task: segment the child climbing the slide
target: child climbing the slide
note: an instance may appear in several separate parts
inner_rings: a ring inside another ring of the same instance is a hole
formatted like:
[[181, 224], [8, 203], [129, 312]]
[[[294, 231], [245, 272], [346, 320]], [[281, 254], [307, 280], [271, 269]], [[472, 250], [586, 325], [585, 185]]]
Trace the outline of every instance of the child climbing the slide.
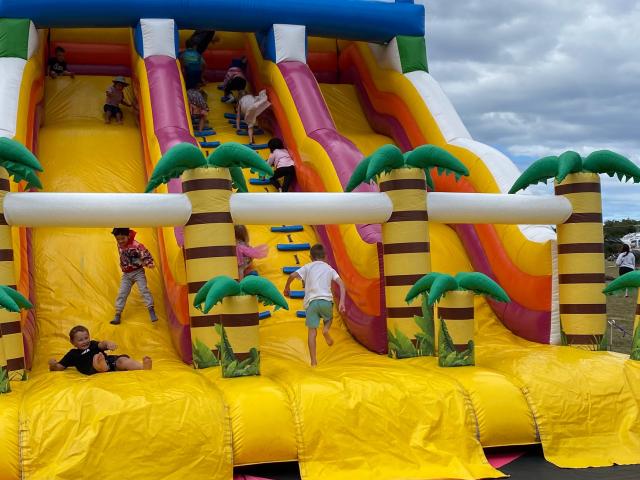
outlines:
[[120, 287], [115, 306], [116, 310], [114, 318], [110, 323], [118, 326], [121, 322], [121, 316], [133, 284], [137, 284], [144, 301], [148, 310], [151, 321], [154, 322], [158, 320], [154, 307], [154, 302], [153, 297], [148, 287], [144, 268], [154, 268], [154, 261], [152, 255], [145, 246], [135, 240], [136, 232], [128, 228], [114, 228], [111, 233], [116, 239], [119, 253], [120, 265], [122, 271], [122, 275]]
[[322, 317], [324, 325], [322, 333], [329, 347], [334, 343], [329, 331], [332, 323], [333, 313], [333, 305], [332, 282], [336, 283], [340, 290], [339, 309], [340, 313], [345, 313], [345, 286], [338, 274], [325, 260], [325, 251], [323, 245], [315, 244], [310, 251], [312, 262], [305, 265], [288, 277], [283, 293], [286, 297], [290, 295], [290, 286], [293, 280], [297, 278], [302, 280], [305, 288], [304, 305], [306, 312], [306, 325], [308, 329], [308, 344], [311, 362], [311, 366], [317, 366], [316, 345], [317, 330]]
[[53, 79], [62, 76], [68, 76], [74, 78], [75, 74], [68, 70], [66, 61], [65, 56], [65, 49], [59, 46], [55, 50], [55, 56], [48, 59], [47, 74]]
[[260, 115], [270, 107], [270, 103], [267, 97], [266, 90], [261, 90], [257, 96], [254, 96], [244, 91], [239, 92], [238, 102], [236, 108], [236, 129], [240, 130], [240, 122], [243, 117], [248, 127], [249, 144], [254, 144], [254, 128]]
[[202, 56], [198, 51], [194, 40], [190, 38], [186, 41], [185, 45], [186, 49], [180, 54], [179, 58], [183, 73], [186, 89], [197, 88], [200, 83], [205, 83], [204, 76], [206, 68], [206, 64]]
[[235, 100], [231, 93], [234, 91], [244, 91], [247, 85], [247, 81], [245, 76], [246, 58], [242, 57], [243, 58], [232, 60], [231, 64], [225, 75], [222, 86], [225, 95], [220, 99], [224, 103], [231, 103]]
[[244, 277], [253, 270], [252, 263], [253, 259], [265, 258], [268, 254], [268, 245], [260, 245], [256, 247], [251, 247], [249, 241], [249, 234], [245, 225], [234, 225], [236, 244], [236, 250], [238, 266], [238, 277], [240, 281]]
[[[208, 117], [209, 109], [207, 102], [207, 94], [199, 86], [196, 88], [187, 90], [187, 96], [190, 109], [190, 113], [194, 123], [194, 128], [197, 126], [197, 131], [204, 131]], [[196, 120], [198, 123], [195, 125]]]
[[62, 371], [69, 367], [74, 367], [82, 374], [89, 375], [114, 371], [143, 370], [152, 370], [152, 359], [147, 356], [143, 357], [142, 362], [135, 361], [127, 355], [109, 355], [105, 352], [116, 350], [117, 346], [114, 342], [91, 340], [89, 331], [86, 327], [79, 325], [72, 328], [69, 333], [69, 338], [74, 347], [59, 361], [53, 358], [48, 361], [50, 371]]
[[123, 119], [123, 114], [120, 108], [121, 103], [122, 104], [129, 107], [133, 106], [124, 97], [124, 89], [128, 84], [123, 76], [118, 76], [113, 79], [113, 83], [106, 91], [106, 101], [103, 108], [105, 113], [105, 124], [111, 124], [111, 119], [115, 117], [117, 123], [122, 125]]
[[[295, 171], [294, 162], [289, 153], [284, 147], [283, 141], [279, 138], [273, 138], [267, 143], [271, 153], [268, 158], [268, 162], [275, 170], [274, 174], [270, 180], [272, 185], [280, 192], [288, 192], [293, 179], [295, 178]], [[278, 180], [283, 177], [282, 186]]]

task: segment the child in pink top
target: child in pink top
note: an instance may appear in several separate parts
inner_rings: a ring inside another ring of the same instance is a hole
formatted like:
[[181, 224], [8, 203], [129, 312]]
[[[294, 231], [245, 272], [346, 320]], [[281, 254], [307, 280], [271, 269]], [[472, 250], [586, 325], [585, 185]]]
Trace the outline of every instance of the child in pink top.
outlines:
[[[270, 180], [272, 185], [280, 192], [288, 192], [289, 189], [292, 182], [295, 178], [295, 171], [294, 162], [289, 153], [284, 147], [282, 140], [278, 138], [273, 138], [267, 143], [271, 153], [268, 159], [268, 163], [275, 169], [274, 175]], [[279, 178], [284, 178], [282, 185], [279, 183]]]
[[256, 247], [251, 247], [249, 244], [249, 235], [246, 226], [242, 225], [234, 225], [236, 241], [236, 250], [238, 265], [238, 277], [240, 281], [243, 278], [252, 270], [252, 260], [255, 258], [265, 258], [268, 254], [268, 245], [260, 245]]

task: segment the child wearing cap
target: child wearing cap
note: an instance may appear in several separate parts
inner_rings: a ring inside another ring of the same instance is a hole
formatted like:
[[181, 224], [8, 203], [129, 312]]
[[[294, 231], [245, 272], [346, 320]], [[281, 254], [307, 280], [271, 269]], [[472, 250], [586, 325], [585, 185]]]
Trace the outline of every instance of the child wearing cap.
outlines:
[[117, 123], [122, 125], [123, 118], [123, 114], [120, 108], [121, 103], [122, 104], [129, 107], [133, 106], [124, 98], [124, 89], [128, 84], [123, 76], [118, 76], [113, 79], [113, 83], [106, 91], [106, 101], [104, 106], [105, 118], [105, 123], [110, 125], [112, 117], [115, 117]]

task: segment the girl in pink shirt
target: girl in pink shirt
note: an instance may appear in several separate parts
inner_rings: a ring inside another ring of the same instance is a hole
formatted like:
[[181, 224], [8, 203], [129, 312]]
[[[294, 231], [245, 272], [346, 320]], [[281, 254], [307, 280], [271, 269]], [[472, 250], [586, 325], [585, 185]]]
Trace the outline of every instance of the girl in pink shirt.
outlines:
[[265, 258], [268, 254], [269, 247], [266, 245], [259, 245], [256, 247], [251, 247], [249, 244], [249, 234], [245, 225], [234, 225], [236, 241], [236, 251], [238, 266], [238, 277], [240, 281], [247, 274], [253, 270], [252, 261], [255, 258]]
[[[295, 171], [294, 162], [289, 153], [284, 147], [282, 140], [278, 138], [273, 138], [267, 143], [271, 153], [268, 159], [268, 163], [275, 169], [274, 175], [270, 180], [272, 185], [280, 192], [288, 192], [289, 189], [292, 182], [295, 178]], [[279, 178], [284, 178], [282, 185], [279, 183]]]

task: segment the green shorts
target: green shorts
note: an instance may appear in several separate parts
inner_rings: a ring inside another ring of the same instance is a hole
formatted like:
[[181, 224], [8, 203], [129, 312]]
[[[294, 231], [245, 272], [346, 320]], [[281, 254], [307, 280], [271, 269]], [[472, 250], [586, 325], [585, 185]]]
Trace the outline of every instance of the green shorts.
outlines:
[[310, 303], [306, 311], [306, 321], [305, 323], [308, 328], [319, 328], [320, 320], [322, 318], [325, 324], [332, 320], [333, 312], [333, 302], [321, 299], [317, 299], [310, 302]]

